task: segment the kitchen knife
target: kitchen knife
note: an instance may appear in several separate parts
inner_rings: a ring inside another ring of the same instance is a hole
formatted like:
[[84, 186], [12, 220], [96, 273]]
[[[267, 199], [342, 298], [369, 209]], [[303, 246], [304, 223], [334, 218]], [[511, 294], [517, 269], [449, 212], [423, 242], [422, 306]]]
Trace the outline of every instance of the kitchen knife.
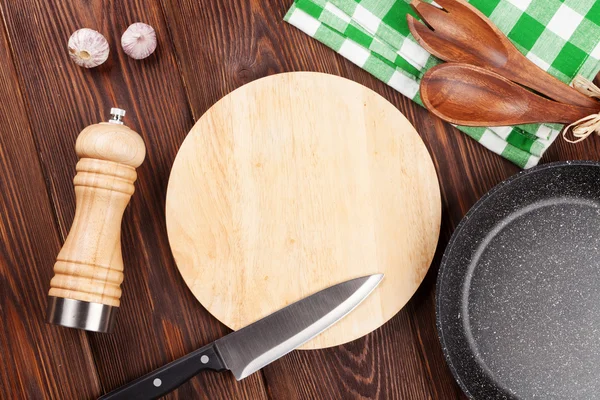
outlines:
[[99, 398], [99, 400], [142, 400], [155, 399], [170, 392], [203, 370], [209, 369], [214, 371], [231, 370], [238, 381], [242, 379], [297, 348], [329, 327], [346, 315], [367, 297], [383, 278], [383, 274], [376, 274], [347, 281], [330, 287], [296, 302], [272, 314], [197, 350]]

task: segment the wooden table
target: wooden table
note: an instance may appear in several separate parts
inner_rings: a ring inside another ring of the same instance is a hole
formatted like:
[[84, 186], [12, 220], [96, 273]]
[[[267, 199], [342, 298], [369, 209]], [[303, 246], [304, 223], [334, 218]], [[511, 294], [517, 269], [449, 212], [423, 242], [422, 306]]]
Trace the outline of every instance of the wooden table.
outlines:
[[[443, 224], [437, 255], [425, 281], [405, 309], [379, 330], [347, 345], [319, 351], [296, 351], [239, 383], [229, 374], [206, 373], [198, 376], [168, 397], [175, 399], [339, 399], [364, 398], [397, 399], [464, 399], [446, 366], [436, 334], [434, 306], [435, 280], [442, 252], [459, 220], [481, 195], [519, 169], [494, 154], [282, 20], [292, 0], [61, 1], [31, 0], [17, 2], [0, 0], [4, 26], [0, 32], [0, 180], [0, 351], [4, 366], [0, 371], [0, 399], [91, 399], [229, 332], [203, 309], [187, 289], [172, 259], [165, 228], [164, 203], [169, 172], [177, 150], [193, 123], [217, 100], [237, 87], [260, 77], [278, 72], [308, 70], [341, 75], [372, 88], [396, 105], [418, 129], [431, 153], [438, 171], [443, 197]], [[94, 334], [44, 324], [46, 297], [55, 257], [69, 229], [75, 208], [72, 180], [76, 165], [75, 136], [86, 126], [106, 119], [111, 105], [127, 109], [126, 123], [144, 137], [148, 150], [147, 159], [138, 172], [137, 190], [126, 213], [122, 240], [126, 267], [123, 300], [116, 328], [113, 334]], [[65, 43], [72, 32], [84, 26], [103, 32], [112, 46], [108, 63], [91, 71], [79, 68], [69, 60]], [[142, 62], [129, 59], [120, 48], [120, 36], [129, 24], [140, 20], [155, 27], [160, 45], [154, 56]], [[576, 146], [558, 140], [542, 160], [598, 159], [600, 139], [594, 137]]]

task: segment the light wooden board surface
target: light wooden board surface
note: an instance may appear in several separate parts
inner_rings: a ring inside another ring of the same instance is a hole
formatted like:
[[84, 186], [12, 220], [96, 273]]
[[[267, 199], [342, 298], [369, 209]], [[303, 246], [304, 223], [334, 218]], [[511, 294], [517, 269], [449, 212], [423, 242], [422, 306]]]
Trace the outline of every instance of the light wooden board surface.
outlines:
[[436, 173], [428, 152], [416, 131], [395, 107], [376, 93], [352, 81], [331, 75], [302, 72], [275, 75], [249, 83], [221, 99], [200, 118], [183, 143], [174, 162], [167, 192], [166, 213], [169, 241], [178, 267], [189, 288], [206, 309], [228, 327], [236, 330], [314, 292], [345, 280], [374, 273], [385, 273], [384, 281], [358, 308], [334, 326], [304, 345], [305, 349], [329, 347], [351, 341], [379, 327], [397, 313], [411, 297], [425, 276], [436, 248], [441, 218], [441, 201]]

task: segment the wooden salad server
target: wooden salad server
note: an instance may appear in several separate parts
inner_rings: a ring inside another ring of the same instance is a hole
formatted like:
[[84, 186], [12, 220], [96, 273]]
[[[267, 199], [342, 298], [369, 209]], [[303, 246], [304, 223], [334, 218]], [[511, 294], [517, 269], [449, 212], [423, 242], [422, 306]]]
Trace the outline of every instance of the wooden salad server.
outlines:
[[597, 109], [582, 107], [559, 103], [542, 97], [503, 77], [486, 69], [466, 64], [446, 63], [432, 68], [425, 74], [421, 82], [420, 94], [425, 107], [437, 116], [453, 124], [469, 126], [504, 126], [544, 122], [571, 123], [587, 116], [598, 113]]
[[441, 0], [437, 1], [444, 9], [416, 0], [412, 0], [411, 5], [422, 18], [425, 24], [418, 22], [412, 15], [407, 15], [407, 20], [410, 31], [420, 45], [433, 55], [445, 61], [470, 64], [488, 69], [524, 86], [532, 89], [550, 98], [563, 103], [600, 109], [600, 103], [562, 82], [537, 66], [520, 52], [501, 31], [478, 10], [463, 0]]
[[114, 324], [115, 314], [120, 304], [121, 290], [120, 285], [123, 280], [123, 262], [121, 253], [120, 232], [123, 213], [134, 191], [134, 182], [137, 178], [136, 169], [145, 159], [145, 146], [141, 137], [121, 122], [126, 111], [113, 107], [110, 121], [88, 126], [79, 134], [75, 147], [79, 160], [76, 167], [77, 173], [74, 179], [76, 199], [76, 212], [70, 231], [54, 265], [55, 274], [50, 283], [47, 317], [48, 322], [68, 327], [100, 332], [109, 332]]

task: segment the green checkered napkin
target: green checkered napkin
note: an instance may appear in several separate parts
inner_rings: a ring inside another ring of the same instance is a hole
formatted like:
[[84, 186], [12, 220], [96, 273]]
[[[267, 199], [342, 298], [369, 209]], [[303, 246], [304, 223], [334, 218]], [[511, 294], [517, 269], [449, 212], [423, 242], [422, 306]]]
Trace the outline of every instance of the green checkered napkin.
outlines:
[[[406, 13], [415, 15], [409, 5], [410, 0], [296, 0], [287, 14], [285, 20], [336, 51], [414, 101], [422, 105], [419, 93], [419, 82], [425, 71], [441, 62], [419, 46], [409, 32], [406, 20]], [[600, 0], [470, 0], [470, 3], [491, 19], [527, 57], [539, 66], [564, 82], [570, 82], [578, 74], [592, 80], [600, 68]], [[512, 127], [491, 127], [487, 128], [457, 127], [492, 151], [503, 156], [523, 168], [528, 168], [537, 164], [541, 156], [558, 135], [561, 126], [543, 124]]]

